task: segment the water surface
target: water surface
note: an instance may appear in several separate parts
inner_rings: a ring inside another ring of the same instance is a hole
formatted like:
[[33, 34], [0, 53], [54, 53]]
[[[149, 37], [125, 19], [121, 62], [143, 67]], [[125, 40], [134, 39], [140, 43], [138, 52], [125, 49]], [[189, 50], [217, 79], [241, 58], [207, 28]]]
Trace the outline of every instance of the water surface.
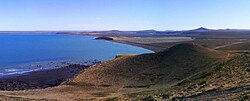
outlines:
[[[19, 73], [24, 71], [38, 69], [42, 67], [40, 65], [46, 66], [49, 68], [53, 68], [57, 62], [64, 63], [81, 62], [91, 60], [95, 60], [95, 59], [103, 61], [109, 60], [114, 58], [116, 54], [126, 54], [124, 53], [135, 54], [148, 53], [152, 51], [137, 47], [127, 45], [118, 43], [108, 42], [100, 40], [94, 40], [94, 37], [88, 36], [70, 36], [50, 34], [43, 35], [27, 34], [0, 34], [0, 75], [9, 74]], [[54, 65], [49, 65], [49, 63], [52, 64], [54, 63]]]

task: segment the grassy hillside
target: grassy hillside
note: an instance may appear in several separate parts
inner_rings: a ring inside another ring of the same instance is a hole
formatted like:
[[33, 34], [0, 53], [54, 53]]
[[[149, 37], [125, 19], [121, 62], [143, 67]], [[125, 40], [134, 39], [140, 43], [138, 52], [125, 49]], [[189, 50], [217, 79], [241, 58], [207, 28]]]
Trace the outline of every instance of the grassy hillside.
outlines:
[[189, 79], [179, 84], [180, 88], [178, 91], [178, 95], [179, 93], [184, 99], [189, 98], [187, 99], [193, 98], [197, 99], [218, 98], [222, 98], [226, 100], [231, 99], [239, 99], [240, 95], [249, 94], [250, 92], [250, 73], [249, 75], [250, 69], [250, 55], [248, 54], [244, 54], [242, 55], [236, 56], [233, 58], [227, 61], [214, 66], [207, 70], [195, 75]]
[[246, 100], [246, 101], [250, 99], [250, 73], [249, 75], [250, 69], [250, 54], [240, 54], [242, 55], [237, 55], [226, 61], [212, 65], [208, 68], [200, 71], [189, 77], [188, 77], [175, 85], [168, 88], [162, 89], [156, 89], [154, 90], [135, 93], [125, 95], [129, 97], [127, 98], [139, 100], [145, 99], [148, 100], [161, 100], [168, 99], [191, 100], [206, 100], [210, 99], [225, 100], [242, 100], [242, 101]]
[[[184, 78], [188, 75], [192, 74], [199, 71], [207, 66], [207, 65], [224, 57], [224, 53], [219, 52], [202, 47], [197, 45], [189, 44], [179, 44], [165, 51], [157, 53], [140, 55], [128, 57], [122, 57], [96, 66], [91, 68], [87, 69], [84, 73], [80, 74], [70, 81], [65, 84], [80, 84], [103, 85], [108, 85], [113, 86], [118, 85], [122, 85], [126, 84], [127, 87], [138, 86], [144, 86], [153, 85], [160, 82], [164, 84], [180, 80]], [[169, 77], [175, 77], [170, 79]]]
[[[180, 44], [162, 52], [157, 53], [147, 54], [132, 56], [127, 56], [121, 57], [99, 65], [87, 69], [82, 73], [78, 75], [73, 79], [63, 84], [65, 85], [76, 86], [83, 88], [96, 88], [101, 89], [106, 88], [100, 95], [104, 95], [102, 97], [108, 96], [112, 96], [112, 94], [121, 94], [135, 92], [140, 91], [149, 90], [162, 87], [165, 88], [169, 87], [198, 72], [207, 68], [212, 64], [225, 60], [228, 54], [209, 49], [201, 46], [188, 43]], [[113, 89], [111, 90], [105, 91], [108, 89]]]

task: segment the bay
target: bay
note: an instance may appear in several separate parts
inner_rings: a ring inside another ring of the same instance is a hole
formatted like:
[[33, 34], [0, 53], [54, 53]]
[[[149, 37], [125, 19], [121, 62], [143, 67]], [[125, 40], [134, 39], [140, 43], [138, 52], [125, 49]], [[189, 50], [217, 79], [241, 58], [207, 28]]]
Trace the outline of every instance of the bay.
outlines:
[[0, 34], [0, 75], [13, 74], [18, 73], [22, 73], [26, 71], [30, 71], [35, 70], [42, 68], [52, 68], [56, 66], [62, 66], [63, 62], [66, 66], [66, 63], [88, 63], [85, 61], [97, 61], [95, 60], [105, 61], [113, 59], [118, 54], [135, 54], [150, 53], [153, 51], [148, 50], [138, 47], [117, 43], [100, 40], [94, 40], [95, 37], [91, 36], [70, 36], [66, 35], [46, 34], [34, 34]]

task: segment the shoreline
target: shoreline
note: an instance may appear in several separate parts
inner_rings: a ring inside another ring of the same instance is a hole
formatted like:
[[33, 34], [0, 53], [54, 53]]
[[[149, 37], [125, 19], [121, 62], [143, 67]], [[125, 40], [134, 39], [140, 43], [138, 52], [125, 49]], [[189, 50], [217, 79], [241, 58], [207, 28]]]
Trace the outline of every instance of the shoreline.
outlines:
[[[123, 44], [137, 47], [141, 48], [155, 52], [158, 52], [162, 50], [162, 48], [158, 47], [145, 44], [136, 43], [127, 41], [117, 40], [113, 40], [99, 39], [92, 39], [95, 40], [101, 40], [111, 42]], [[71, 34], [59, 34], [61, 35], [76, 36], [92, 36], [96, 38], [100, 37], [101, 36], [91, 35], [85, 35]]]
[[71, 64], [69, 65], [64, 67], [53, 69], [37, 71], [30, 72], [22, 75], [13, 76], [4, 78], [0, 78], [0, 90], [5, 91], [23, 90], [36, 89], [43, 89], [45, 88], [57, 86], [64, 82], [73, 77], [85, 69], [93, 65], [84, 66], [86, 65], [75, 64]]
[[[38, 89], [42, 89], [50, 87], [55, 87], [66, 81], [71, 78], [72, 78], [79, 73], [83, 71], [85, 71], [83, 70], [99, 63], [95, 63], [91, 65], [89, 65], [71, 64], [67, 66], [62, 67], [53, 69], [48, 69], [36, 71], [27, 72], [27, 73], [21, 75], [17, 75], [1, 78], [0, 79], [0, 90], [3, 91], [16, 91], [21, 90]], [[147, 50], [149, 50], [153, 52], [157, 52], [157, 51], [161, 50], [161, 48], [153, 46], [138, 43], [128, 42], [130, 41], [111, 40], [104, 40], [105, 41], [113, 42], [118, 43], [124, 44], [137, 47], [143, 48]], [[103, 39], [97, 39], [99, 40], [103, 40]]]
[[142, 48], [153, 51], [154, 52], [158, 52], [163, 49], [161, 49], [161, 48], [149, 45], [137, 43], [127, 41], [117, 40], [104, 40], [106, 41], [118, 43], [124, 44], [128, 45]]
[[1, 64], [1, 68], [2, 66], [0, 74], [0, 79], [2, 78], [16, 76], [26, 74], [31, 72], [40, 71], [56, 69], [68, 66], [74, 64], [78, 64], [88, 66], [88, 65], [92, 65], [97, 63], [101, 63], [101, 61], [105, 61], [106, 60], [89, 59], [80, 59], [82, 58], [77, 59], [77, 58], [75, 59], [71, 58], [73, 59], [60, 58], [62, 59], [57, 58], [59, 59], [50, 59], [36, 60], [32, 61], [18, 62], [12, 64], [2, 65]]
[[[111, 37], [107, 37], [107, 39], [103, 38], [99, 38], [101, 39], [97, 38], [100, 36], [94, 36], [97, 37], [93, 40], [101, 40], [111, 42], [123, 44], [137, 47], [152, 51], [155, 53], [161, 51], [162, 49], [162, 48], [150, 45], [146, 44], [137, 43], [128, 41], [120, 40], [115, 40]], [[86, 35], [81, 35], [84, 36], [88, 36]]]
[[97, 60], [88, 60], [90, 61], [85, 61], [82, 63], [70, 63], [64, 62], [62, 63], [66, 65], [61, 65], [60, 67], [48, 68], [41, 69], [34, 71], [27, 72], [20, 74], [16, 74], [8, 75], [0, 77], [0, 91], [16, 91], [21, 90], [40, 89], [44, 89], [50, 87], [55, 87], [72, 78], [77, 75], [77, 74], [94, 65], [101, 63], [101, 61]]
[[[158, 47], [145, 44], [136, 43], [127, 41], [117, 40], [113, 40], [99, 39], [95, 39], [101, 36], [93, 35], [85, 35], [71, 34], [59, 34], [61, 35], [76, 36], [92, 36], [96, 38], [92, 40], [101, 40], [111, 42], [123, 44], [137, 47], [141, 48], [155, 52], [158, 52], [162, 50], [162, 48]], [[109, 37], [107, 38], [111, 38], [113, 37]]]

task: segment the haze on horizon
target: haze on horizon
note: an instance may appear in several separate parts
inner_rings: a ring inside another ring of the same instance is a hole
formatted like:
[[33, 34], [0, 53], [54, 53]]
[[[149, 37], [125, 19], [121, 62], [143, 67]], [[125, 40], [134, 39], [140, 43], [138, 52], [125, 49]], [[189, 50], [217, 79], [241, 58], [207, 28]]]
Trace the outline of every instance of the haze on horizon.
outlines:
[[236, 29], [250, 29], [250, 15], [249, 8], [250, 0], [179, 0], [122, 0], [124, 1], [118, 0], [0, 0], [0, 31], [21, 31], [44, 30], [141, 30], [145, 29], [166, 30], [180, 30], [191, 29], [203, 26], [204, 27], [219, 29], [231, 28]]

